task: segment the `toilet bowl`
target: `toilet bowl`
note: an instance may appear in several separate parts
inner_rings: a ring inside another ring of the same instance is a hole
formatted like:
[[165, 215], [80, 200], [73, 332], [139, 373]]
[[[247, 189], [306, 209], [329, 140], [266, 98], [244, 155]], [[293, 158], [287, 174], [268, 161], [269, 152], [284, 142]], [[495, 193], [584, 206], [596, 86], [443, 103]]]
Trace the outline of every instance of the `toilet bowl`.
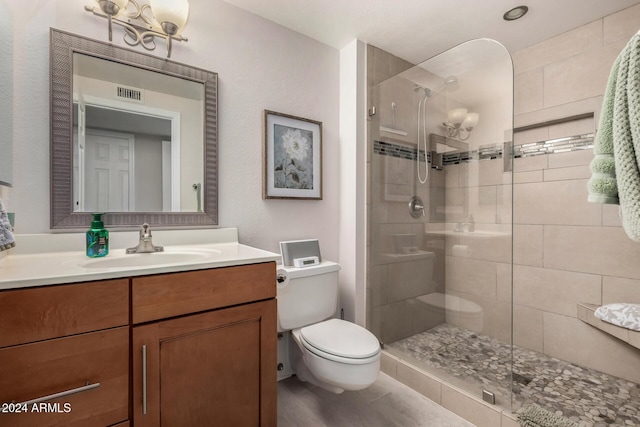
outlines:
[[380, 346], [376, 337], [367, 330], [355, 324], [339, 319], [331, 319], [326, 321], [292, 331], [291, 335], [302, 356], [302, 364], [298, 363], [294, 369], [300, 379], [313, 383], [323, 388], [339, 393], [345, 390], [359, 390], [370, 386], [377, 378], [380, 368]]
[[278, 276], [287, 278], [278, 285], [278, 328], [285, 342], [278, 349], [280, 380], [294, 373], [298, 378], [335, 393], [340, 393], [346, 390], [359, 390], [370, 386], [377, 378], [380, 368], [380, 357], [381, 351], [379, 341], [370, 331], [356, 324], [340, 319], [332, 318], [336, 311], [338, 290], [337, 273], [339, 265], [324, 260], [320, 265], [302, 268], [282, 267], [278, 269]]

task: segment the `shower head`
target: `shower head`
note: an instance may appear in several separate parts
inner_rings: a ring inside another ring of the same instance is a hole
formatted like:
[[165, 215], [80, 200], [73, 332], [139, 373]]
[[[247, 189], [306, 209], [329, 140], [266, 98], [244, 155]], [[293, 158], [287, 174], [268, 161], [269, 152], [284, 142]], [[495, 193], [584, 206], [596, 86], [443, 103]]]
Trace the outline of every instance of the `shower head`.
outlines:
[[458, 81], [457, 77], [453, 76], [448, 76], [444, 81], [443, 85], [447, 86], [455, 85], [459, 82]]
[[442, 90], [453, 91], [458, 89], [458, 78], [455, 76], [449, 76], [444, 79], [444, 80], [442, 84], [436, 89], [432, 91], [432, 95], [441, 92]]
[[433, 96], [437, 94], [443, 90], [451, 91], [453, 90], [457, 90], [458, 86], [458, 78], [454, 76], [447, 76], [444, 80], [436, 89], [431, 89], [427, 87], [417, 86], [413, 89], [416, 91], [423, 90], [424, 96], [428, 98]]
[[458, 83], [458, 78], [455, 76], [450, 76], [445, 79], [444, 80], [444, 84], [448, 86], [451, 85]]

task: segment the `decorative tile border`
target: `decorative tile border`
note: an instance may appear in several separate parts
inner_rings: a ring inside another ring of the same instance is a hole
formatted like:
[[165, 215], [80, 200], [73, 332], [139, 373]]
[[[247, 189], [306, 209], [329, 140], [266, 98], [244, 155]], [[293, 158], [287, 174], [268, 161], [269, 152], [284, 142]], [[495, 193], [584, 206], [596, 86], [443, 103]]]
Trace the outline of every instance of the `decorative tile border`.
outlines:
[[[380, 141], [374, 141], [374, 153], [382, 155], [405, 159], [415, 161], [417, 152], [416, 148], [414, 148], [403, 145]], [[424, 162], [424, 156], [425, 154], [421, 149], [420, 154], [420, 160]], [[430, 160], [430, 152], [428, 157]]]
[[[518, 158], [583, 150], [593, 148], [594, 138], [594, 133], [579, 135], [518, 145], [514, 147], [514, 157]], [[478, 150], [462, 151], [447, 153], [443, 153], [443, 166], [462, 163], [472, 160], [485, 160], [498, 159], [503, 157], [503, 144], [488, 144], [480, 146]], [[374, 153], [410, 160], [416, 160], [416, 149], [403, 145], [380, 141], [374, 141]], [[424, 153], [420, 151], [421, 161], [424, 161]], [[430, 159], [430, 152], [427, 157]]]
[[576, 151], [593, 148], [594, 138], [594, 134], [592, 133], [573, 136], [519, 145], [515, 147], [515, 151], [514, 155], [516, 158], [548, 154], [552, 154], [572, 151]]

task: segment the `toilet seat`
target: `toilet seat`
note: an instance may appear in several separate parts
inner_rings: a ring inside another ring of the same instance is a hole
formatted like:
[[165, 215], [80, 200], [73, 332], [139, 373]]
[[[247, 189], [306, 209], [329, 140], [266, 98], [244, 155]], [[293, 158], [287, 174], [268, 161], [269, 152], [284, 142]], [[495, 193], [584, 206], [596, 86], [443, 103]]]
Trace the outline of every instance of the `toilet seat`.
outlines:
[[358, 365], [371, 363], [380, 358], [380, 346], [378, 340], [371, 332], [360, 326], [353, 323], [338, 319], [332, 319], [315, 324], [292, 331], [294, 335], [307, 350], [320, 357], [340, 363]]

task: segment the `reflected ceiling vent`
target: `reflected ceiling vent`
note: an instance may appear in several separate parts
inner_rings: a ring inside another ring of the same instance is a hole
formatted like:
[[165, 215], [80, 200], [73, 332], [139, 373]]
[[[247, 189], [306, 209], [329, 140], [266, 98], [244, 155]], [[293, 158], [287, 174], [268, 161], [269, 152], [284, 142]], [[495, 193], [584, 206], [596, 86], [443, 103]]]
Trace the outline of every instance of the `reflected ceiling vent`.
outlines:
[[144, 102], [144, 92], [141, 90], [136, 88], [123, 86], [119, 85], [116, 85], [116, 96], [115, 94], [116, 99], [143, 104]]

